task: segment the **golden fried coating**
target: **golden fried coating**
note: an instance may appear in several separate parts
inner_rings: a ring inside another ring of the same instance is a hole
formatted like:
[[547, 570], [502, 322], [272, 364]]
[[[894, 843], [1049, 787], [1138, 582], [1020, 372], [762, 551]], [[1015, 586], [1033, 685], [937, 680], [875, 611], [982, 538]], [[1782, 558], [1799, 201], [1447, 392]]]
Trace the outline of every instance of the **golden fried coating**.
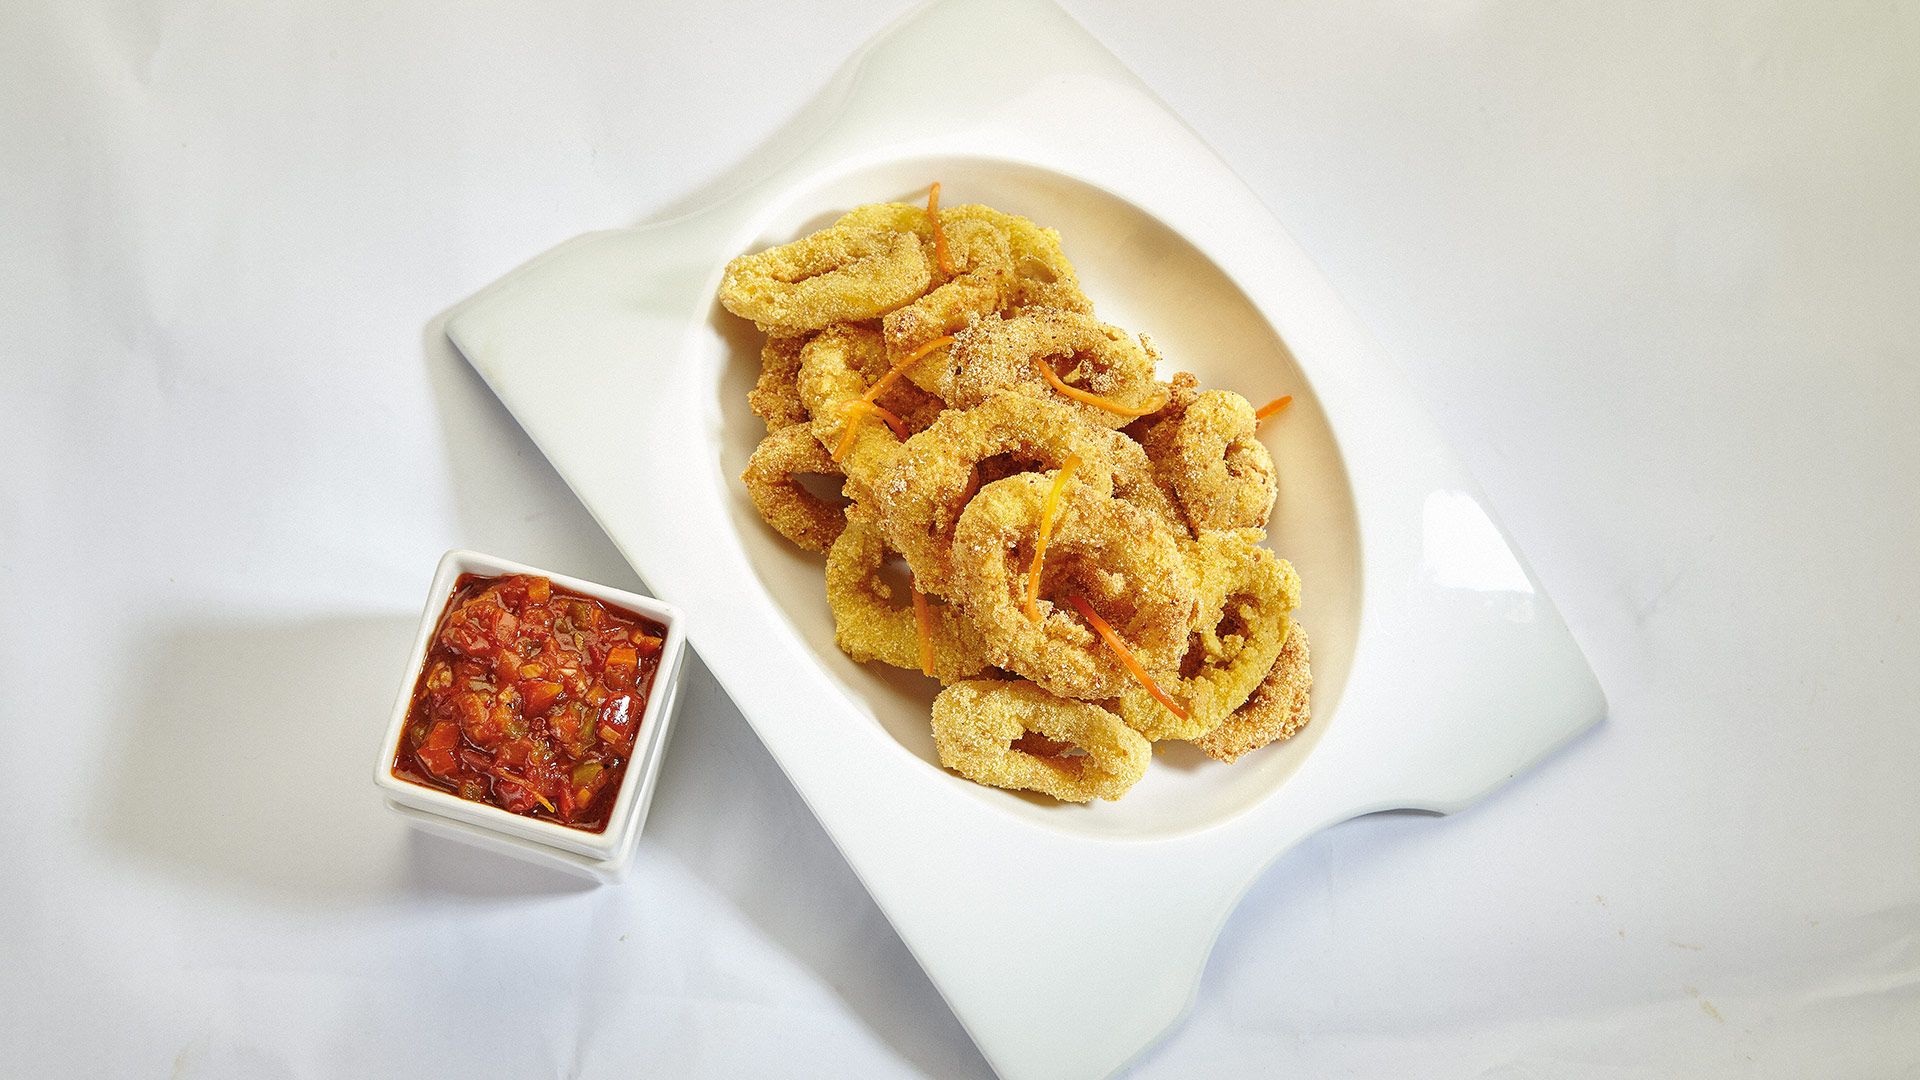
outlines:
[[1048, 365], [1063, 383], [1126, 408], [1152, 408], [1162, 394], [1154, 375], [1154, 363], [1144, 348], [1121, 330], [1079, 313], [1049, 309], [1033, 309], [1009, 318], [993, 315], [976, 319], [957, 335], [938, 389], [951, 406], [964, 409], [977, 405], [996, 392], [1009, 391], [1062, 400], [1091, 423], [1116, 429], [1128, 425], [1134, 416], [1064, 397], [1040, 372], [1040, 364]]
[[942, 212], [942, 222], [982, 221], [993, 225], [1006, 235], [1012, 257], [1014, 278], [1013, 291], [1008, 300], [1008, 315], [1029, 307], [1048, 307], [1091, 315], [1094, 307], [1081, 290], [1077, 272], [1064, 253], [1057, 230], [1040, 227], [1029, 219], [978, 204], [952, 206]]
[[[941, 764], [978, 784], [1035, 791], [1069, 802], [1119, 798], [1143, 776], [1151, 758], [1151, 745], [1109, 712], [1095, 705], [1060, 698], [1024, 681], [977, 680], [954, 683], [937, 696], [932, 707], [932, 727]], [[1061, 753], [1031, 753], [1025, 747], [1053, 749], [1060, 743], [1073, 748]], [[1046, 742], [1024, 738], [1037, 732]]]
[[1000, 310], [1012, 294], [1015, 281], [1007, 236], [988, 222], [964, 219], [946, 228], [948, 247], [957, 272], [915, 301], [886, 315], [883, 324], [888, 351], [900, 357], [935, 339], [965, 327], [971, 319]]
[[1187, 717], [1180, 717], [1138, 686], [1127, 687], [1118, 700], [1119, 713], [1128, 724], [1150, 739], [1199, 739], [1241, 706], [1270, 671], [1288, 635], [1289, 613], [1299, 605], [1299, 580], [1291, 565], [1258, 545], [1258, 530], [1204, 533], [1187, 546], [1187, 560], [1200, 594], [1199, 612], [1187, 653], [1176, 670], [1159, 685], [1186, 709]]
[[[857, 662], [876, 660], [900, 668], [921, 670], [919, 627], [911, 604], [881, 574], [890, 554], [872, 511], [856, 503], [846, 509], [846, 526], [829, 551], [826, 569], [827, 596], [834, 616], [836, 644]], [[955, 606], [933, 605], [930, 612], [928, 634], [933, 676], [946, 683], [980, 674], [989, 667], [981, 655], [980, 634]]]
[[840, 476], [840, 470], [804, 425], [791, 425], [767, 436], [757, 447], [741, 477], [758, 512], [777, 532], [805, 550], [826, 553], [844, 526], [844, 510], [819, 498], [799, 482], [802, 476]]
[[[877, 402], [903, 420], [909, 433], [915, 433], [924, 430], [947, 409], [947, 404], [934, 393], [920, 387], [909, 379], [901, 378], [891, 382], [878, 397]], [[892, 355], [889, 351], [863, 348], [856, 351], [852, 358], [862, 379], [870, 386], [884, 377], [891, 366]]]
[[1209, 390], [1198, 394], [1178, 420], [1168, 452], [1160, 461], [1161, 471], [1168, 479], [1194, 531], [1264, 527], [1278, 494], [1273, 458], [1256, 436], [1254, 409], [1244, 397], [1231, 391]]
[[800, 397], [797, 383], [801, 350], [811, 335], [776, 335], [770, 336], [763, 347], [761, 355], [761, 372], [755, 385], [748, 395], [748, 406], [765, 424], [769, 434], [792, 425], [805, 423], [810, 417]]
[[1292, 737], [1311, 720], [1310, 695], [1312, 680], [1308, 638], [1297, 622], [1290, 629], [1282, 649], [1271, 670], [1247, 701], [1213, 730], [1193, 743], [1214, 759], [1229, 763], [1254, 750]]
[[[861, 372], [885, 360], [879, 332], [869, 325], [843, 324], [823, 330], [803, 347], [797, 383], [802, 402], [811, 416], [810, 430], [830, 455], [838, 454], [837, 468], [848, 478], [847, 493], [856, 500], [869, 501], [873, 483], [899, 453], [901, 440], [886, 423], [871, 415], [857, 416], [856, 406], [870, 385]], [[850, 418], [855, 423], [852, 437], [846, 437]]]
[[930, 263], [917, 234], [839, 223], [795, 242], [734, 259], [725, 269], [719, 295], [722, 305], [735, 314], [753, 320], [762, 330], [789, 334], [818, 329], [831, 324], [877, 318], [924, 293], [931, 281]]
[[1132, 421], [1125, 429], [1126, 434], [1140, 443], [1156, 466], [1169, 454], [1179, 421], [1200, 392], [1197, 377], [1190, 372], [1178, 372], [1161, 385], [1163, 402], [1157, 411]]
[[952, 595], [983, 628], [987, 660], [1063, 697], [1087, 700], [1114, 698], [1134, 683], [1122, 663], [1070, 607], [1053, 599], [1077, 594], [1103, 615], [1146, 669], [1173, 671], [1185, 649], [1198, 605], [1195, 585], [1177, 538], [1164, 522], [1142, 509], [1068, 480], [1042, 568], [1035, 618], [1024, 607], [1034, 539], [1054, 474], [1028, 473], [994, 482], [981, 489], [962, 514], [953, 541], [955, 575]]
[[997, 395], [971, 410], [949, 410], [925, 431], [913, 436], [874, 485], [872, 502], [884, 512], [890, 540], [906, 559], [925, 589], [946, 596], [952, 579], [952, 534], [960, 514], [991, 468], [1001, 476], [1038, 469], [1056, 469], [1072, 455], [1080, 456], [1084, 464], [1078, 476], [1104, 494], [1118, 493], [1161, 516], [1178, 517], [1152, 479], [1150, 464], [1138, 446], [1116, 432], [1092, 425], [1058, 401], [1008, 393]]
[[[939, 207], [937, 184], [926, 202], [861, 205], [803, 240], [732, 260], [722, 277], [721, 304], [769, 332], [748, 404], [769, 430], [741, 476], [760, 515], [796, 545], [827, 554], [826, 581], [837, 645], [852, 658], [929, 672], [947, 686], [933, 704], [932, 726], [942, 765], [976, 782], [1080, 801], [1117, 798], [1146, 772], [1153, 740], [1184, 739], [1224, 762], [1294, 734], [1310, 717], [1307, 637], [1291, 623], [1300, 588], [1292, 566], [1260, 545], [1277, 490], [1274, 461], [1255, 436], [1256, 414], [1239, 394], [1202, 388], [1190, 372], [1159, 383], [1153, 342], [1098, 321], [1054, 230], [980, 204]], [[816, 477], [839, 477], [844, 504], [820, 492]]]

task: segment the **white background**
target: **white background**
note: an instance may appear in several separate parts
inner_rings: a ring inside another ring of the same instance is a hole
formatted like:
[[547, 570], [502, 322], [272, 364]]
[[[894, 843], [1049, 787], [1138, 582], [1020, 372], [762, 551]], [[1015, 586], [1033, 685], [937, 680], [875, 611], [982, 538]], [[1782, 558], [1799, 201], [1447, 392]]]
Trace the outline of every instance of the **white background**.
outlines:
[[[432, 324], [450, 304], [567, 236], [683, 208], [797, 112], [856, 46], [910, 5], [765, 2], [718, 11], [575, 2], [488, 8], [331, 2], [296, 12], [188, 3], [8, 3], [0, 14], [0, 737], [0, 1073], [17, 1076], [984, 1075], [978, 1055], [731, 705], [698, 668], [632, 880], [596, 891], [413, 835], [382, 809], [367, 775], [435, 558], [465, 545], [627, 587], [638, 581]], [[1120, 7], [1073, 0], [1067, 6], [1191, 122], [1274, 209], [1408, 371], [1562, 609], [1611, 698], [1609, 722], [1460, 816], [1384, 815], [1329, 830], [1272, 867], [1225, 929], [1190, 1019], [1138, 1067], [1138, 1075], [1920, 1077], [1920, 101], [1920, 5], [1905, 3], [1194, 2]], [[967, 93], [964, 57], [928, 57], [928, 76]]]

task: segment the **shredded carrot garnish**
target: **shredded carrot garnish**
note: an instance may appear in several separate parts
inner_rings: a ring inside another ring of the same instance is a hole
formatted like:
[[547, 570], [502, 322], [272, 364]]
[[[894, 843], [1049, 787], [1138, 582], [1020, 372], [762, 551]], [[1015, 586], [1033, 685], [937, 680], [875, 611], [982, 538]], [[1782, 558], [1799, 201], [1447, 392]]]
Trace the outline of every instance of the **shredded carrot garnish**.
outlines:
[[1284, 395], [1258, 408], [1255, 412], [1256, 423], [1286, 408], [1292, 401], [1292, 395]]
[[901, 417], [871, 401], [863, 399], [856, 399], [845, 407], [846, 419], [842, 435], [830, 457], [833, 462], [840, 462], [852, 447], [854, 436], [859, 426], [869, 414], [876, 415], [884, 421], [897, 437], [904, 441], [912, 434]]
[[1129, 407], [1096, 394], [1070, 385], [1063, 381], [1047, 362], [1045, 357], [1036, 358], [1036, 365], [1040, 372], [1055, 390], [1068, 397], [1119, 415], [1139, 417], [1155, 413], [1164, 405], [1164, 401], [1143, 407]]
[[870, 403], [869, 411], [883, 420], [898, 438], [904, 441], [912, 434], [903, 419], [896, 414], [874, 403]]
[[941, 185], [937, 181], [930, 184], [927, 213], [930, 220], [934, 241], [936, 260], [941, 272], [950, 276], [955, 272], [950, 257], [943, 228], [938, 210]]
[[910, 586], [916, 626], [920, 664], [923, 675], [931, 677], [934, 673], [934, 663], [931, 627], [931, 612], [926, 596], [916, 585]]
[[1029, 569], [1024, 609], [1030, 620], [1039, 621], [1037, 602], [1044, 556], [1066, 484], [1071, 474], [1081, 463], [1081, 458], [1073, 453], [1062, 463], [1043, 502], [1033, 558]]
[[916, 348], [879, 378], [862, 396], [863, 401], [876, 401], [880, 394], [910, 366], [934, 350], [953, 343], [955, 339], [953, 335], [946, 335], [928, 342]]
[[861, 399], [851, 403], [846, 407], [843, 433], [830, 457], [835, 462], [840, 462], [851, 448], [857, 428], [868, 412], [879, 407], [873, 403]]
[[1068, 601], [1095, 630], [1129, 673], [1158, 701], [1177, 717], [1183, 720], [1188, 719], [1188, 713], [1151, 678], [1111, 628], [1083, 598], [1076, 595], [1068, 597]]
[[500, 778], [525, 788], [549, 813], [557, 813], [554, 805], [527, 781], [503, 770], [494, 770], [494, 775]]

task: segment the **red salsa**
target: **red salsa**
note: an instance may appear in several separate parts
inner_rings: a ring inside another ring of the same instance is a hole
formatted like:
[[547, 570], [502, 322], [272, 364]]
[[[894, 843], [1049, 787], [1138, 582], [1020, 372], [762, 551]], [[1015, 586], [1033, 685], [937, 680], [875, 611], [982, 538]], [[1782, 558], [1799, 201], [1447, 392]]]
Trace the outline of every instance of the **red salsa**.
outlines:
[[459, 578], [437, 627], [415, 688], [392, 771], [397, 777], [522, 814], [593, 832], [603, 831], [633, 748], [666, 635], [660, 623], [556, 586], [547, 578], [523, 575], [488, 577], [466, 574]]

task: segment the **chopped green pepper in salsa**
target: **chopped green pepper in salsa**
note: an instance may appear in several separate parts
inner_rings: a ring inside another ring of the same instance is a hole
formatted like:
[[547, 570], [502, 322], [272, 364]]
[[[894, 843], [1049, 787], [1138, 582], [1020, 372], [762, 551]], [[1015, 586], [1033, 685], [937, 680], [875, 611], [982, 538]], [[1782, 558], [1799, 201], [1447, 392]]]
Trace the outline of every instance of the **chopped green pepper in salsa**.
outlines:
[[637, 736], [666, 632], [654, 621], [558, 587], [545, 577], [518, 575], [488, 578], [470, 574], [459, 577], [436, 631], [416, 685], [393, 768], [394, 776], [508, 810], [593, 832], [603, 831]]

